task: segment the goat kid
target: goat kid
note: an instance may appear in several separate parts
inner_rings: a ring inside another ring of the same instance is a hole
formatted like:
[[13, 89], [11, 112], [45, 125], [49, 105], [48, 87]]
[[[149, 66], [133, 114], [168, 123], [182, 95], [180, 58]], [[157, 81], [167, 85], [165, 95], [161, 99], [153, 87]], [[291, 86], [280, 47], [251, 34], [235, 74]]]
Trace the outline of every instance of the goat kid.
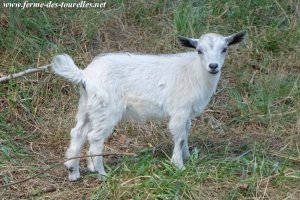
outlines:
[[[101, 154], [106, 139], [113, 131], [115, 125], [120, 121], [137, 121], [142, 122], [153, 119], [169, 119], [169, 129], [174, 141], [174, 147], [171, 161], [180, 169], [184, 168], [184, 161], [189, 158], [188, 137], [192, 119], [203, 111], [216, 89], [222, 67], [228, 47], [244, 40], [247, 33], [243, 31], [226, 37], [213, 33], [206, 34], [198, 39], [188, 38], [179, 36], [178, 41], [182, 46], [192, 48], [197, 51], [184, 53], [155, 55], [127, 53], [111, 53], [99, 55], [83, 70], [79, 69], [74, 63], [71, 57], [65, 54], [56, 56], [53, 61], [52, 67], [54, 72], [60, 76], [80, 86], [80, 97], [77, 115], [77, 124], [71, 131], [71, 142], [66, 154], [67, 158], [79, 156], [83, 145], [88, 139], [90, 146], [88, 154], [93, 155]], [[89, 171], [98, 173], [102, 179], [106, 177], [102, 156], [89, 157], [88, 167]], [[75, 159], [64, 162], [69, 172], [68, 180], [73, 181], [80, 178], [79, 165], [79, 159]]]

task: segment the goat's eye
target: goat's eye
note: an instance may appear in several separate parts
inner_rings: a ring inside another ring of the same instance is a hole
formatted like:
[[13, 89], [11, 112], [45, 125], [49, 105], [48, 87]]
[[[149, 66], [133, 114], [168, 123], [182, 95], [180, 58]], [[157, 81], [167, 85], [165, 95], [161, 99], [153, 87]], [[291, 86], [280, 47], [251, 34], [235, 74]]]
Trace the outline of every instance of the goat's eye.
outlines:
[[227, 48], [225, 48], [222, 50], [222, 54], [223, 53], [227, 52]]
[[202, 54], [204, 53], [200, 50], [196, 50], [198, 51], [198, 54]]

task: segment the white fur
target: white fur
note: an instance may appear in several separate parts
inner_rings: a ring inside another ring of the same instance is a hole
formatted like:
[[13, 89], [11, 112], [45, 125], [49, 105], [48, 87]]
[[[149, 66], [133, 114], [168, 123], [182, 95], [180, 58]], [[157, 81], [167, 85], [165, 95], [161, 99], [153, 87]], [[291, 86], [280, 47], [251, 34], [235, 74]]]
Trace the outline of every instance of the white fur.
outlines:
[[[71, 132], [71, 144], [66, 154], [67, 158], [79, 156], [82, 145], [88, 140], [90, 144], [89, 155], [101, 154], [105, 140], [112, 132], [116, 124], [122, 120], [143, 122], [150, 119], [169, 119], [169, 128], [174, 140], [174, 149], [171, 161], [179, 168], [184, 168], [183, 162], [189, 158], [188, 137], [192, 119], [201, 113], [207, 105], [217, 86], [220, 76], [220, 71], [224, 61], [226, 52], [221, 51], [230, 45], [240, 41], [237, 34], [227, 37], [216, 34], [207, 34], [198, 39], [183, 38], [190, 46], [181, 41], [182, 45], [194, 48], [202, 53], [191, 52], [167, 55], [158, 55], [123, 53], [114, 53], [99, 55], [83, 70], [78, 69], [71, 58], [66, 54], [56, 56], [53, 61], [53, 69], [55, 73], [75, 83], [80, 85], [80, 98], [77, 116], [77, 123]], [[89, 158], [88, 167], [90, 171], [99, 173], [102, 177], [106, 176], [101, 156]], [[79, 168], [79, 158], [65, 162], [66, 166], [69, 170], [69, 180], [75, 180], [80, 177]], [[219, 65], [215, 70], [216, 74], [211, 74], [210, 63]]]

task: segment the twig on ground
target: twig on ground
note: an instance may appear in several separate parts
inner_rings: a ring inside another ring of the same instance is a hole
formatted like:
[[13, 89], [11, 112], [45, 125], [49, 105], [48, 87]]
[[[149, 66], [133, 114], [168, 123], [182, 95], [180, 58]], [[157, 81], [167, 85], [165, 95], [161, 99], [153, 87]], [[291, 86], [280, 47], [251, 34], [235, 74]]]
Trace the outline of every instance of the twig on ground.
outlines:
[[57, 167], [70, 160], [81, 158], [93, 157], [102, 156], [115, 156], [119, 155], [130, 156], [136, 156], [136, 154], [132, 153], [110, 153], [106, 154], [90, 155], [74, 157], [61, 161], [58, 163], [42, 171], [41, 172], [30, 177], [22, 180], [20, 181], [15, 182], [3, 185], [0, 186], [0, 188], [10, 187], [10, 186], [22, 183], [32, 179], [48, 171], [49, 171], [54, 168]]
[[47, 65], [40, 67], [27, 69], [27, 70], [13, 74], [6, 76], [0, 78], [0, 83], [5, 82], [6, 82], [12, 79], [16, 79], [24, 76], [28, 74], [42, 71], [43, 72], [49, 71], [49, 67], [52, 65], [50, 64], [48, 65]]
[[137, 176], [139, 177], [135, 177], [126, 181], [122, 183], [121, 182], [121, 186], [123, 186], [132, 181], [138, 179], [152, 178], [152, 176]]
[[296, 162], [300, 162], [300, 157], [296, 158], [298, 157], [286, 156], [286, 155], [275, 152], [270, 151], [269, 153], [274, 156], [275, 156], [286, 159]]

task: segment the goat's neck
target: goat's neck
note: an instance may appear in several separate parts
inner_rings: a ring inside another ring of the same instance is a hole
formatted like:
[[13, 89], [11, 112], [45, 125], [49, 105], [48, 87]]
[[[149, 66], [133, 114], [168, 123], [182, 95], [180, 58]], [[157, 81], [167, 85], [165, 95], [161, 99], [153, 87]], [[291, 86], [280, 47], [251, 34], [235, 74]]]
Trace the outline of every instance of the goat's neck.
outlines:
[[205, 84], [208, 88], [213, 90], [214, 92], [217, 86], [218, 82], [219, 81], [221, 72], [215, 75], [211, 74], [206, 70], [205, 66], [203, 66], [202, 62], [199, 56], [196, 56], [193, 62], [192, 63], [192, 67], [191, 65], [193, 72], [194, 76], [196, 76], [196, 78], [200, 83], [204, 83], [205, 81]]

